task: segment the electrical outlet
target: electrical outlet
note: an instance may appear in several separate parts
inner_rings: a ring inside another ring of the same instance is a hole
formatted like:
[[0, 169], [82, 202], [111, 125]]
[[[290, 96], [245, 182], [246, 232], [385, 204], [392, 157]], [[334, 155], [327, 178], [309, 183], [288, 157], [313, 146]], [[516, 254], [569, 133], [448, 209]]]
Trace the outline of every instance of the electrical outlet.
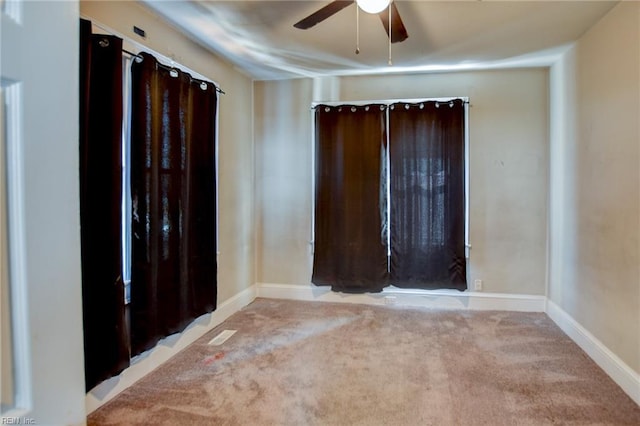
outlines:
[[482, 291], [483, 283], [481, 279], [477, 279], [475, 280], [474, 281], [474, 290], [477, 291]]

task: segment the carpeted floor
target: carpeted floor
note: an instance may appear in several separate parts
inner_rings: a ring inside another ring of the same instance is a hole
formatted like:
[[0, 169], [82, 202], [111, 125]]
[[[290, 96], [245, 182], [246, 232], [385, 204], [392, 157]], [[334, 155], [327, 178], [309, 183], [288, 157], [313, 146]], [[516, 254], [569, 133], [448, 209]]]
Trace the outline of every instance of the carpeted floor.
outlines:
[[[543, 313], [440, 311], [344, 304], [258, 299], [88, 417], [88, 425], [499, 425], [640, 425], [640, 408]], [[222, 346], [209, 346], [208, 342], [226, 328], [238, 331]]]

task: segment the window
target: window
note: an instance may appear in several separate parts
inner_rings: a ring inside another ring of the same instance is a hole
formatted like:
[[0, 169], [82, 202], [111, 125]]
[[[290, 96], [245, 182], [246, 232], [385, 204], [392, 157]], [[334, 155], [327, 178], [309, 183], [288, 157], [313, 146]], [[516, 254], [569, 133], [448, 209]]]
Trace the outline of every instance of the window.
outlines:
[[[217, 190], [216, 185], [216, 147], [218, 88], [211, 82], [192, 77], [190, 73], [162, 63], [149, 53], [130, 54], [123, 49], [123, 39], [113, 35], [93, 34], [91, 21], [81, 20], [80, 172], [83, 303], [85, 347], [85, 374], [87, 390], [129, 366], [130, 358], [152, 347], [162, 338], [180, 331], [196, 318], [215, 309], [217, 280], [216, 245]], [[136, 59], [123, 58], [123, 52]]]
[[318, 105], [315, 110], [316, 142], [316, 171], [315, 240], [313, 282], [319, 285], [331, 285], [334, 290], [352, 292], [379, 291], [386, 286], [432, 289], [443, 288], [466, 289], [466, 234], [465, 147], [466, 99], [441, 99], [416, 102], [374, 103], [363, 105]]

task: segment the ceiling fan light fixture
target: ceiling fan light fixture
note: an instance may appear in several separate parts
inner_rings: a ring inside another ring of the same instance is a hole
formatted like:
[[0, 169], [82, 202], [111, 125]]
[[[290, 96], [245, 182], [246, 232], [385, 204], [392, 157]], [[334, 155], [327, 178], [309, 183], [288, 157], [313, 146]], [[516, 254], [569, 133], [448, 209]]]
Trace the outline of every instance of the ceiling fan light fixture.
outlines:
[[391, 0], [356, 0], [357, 6], [365, 12], [372, 14], [376, 14], [381, 12], [387, 8], [391, 2]]

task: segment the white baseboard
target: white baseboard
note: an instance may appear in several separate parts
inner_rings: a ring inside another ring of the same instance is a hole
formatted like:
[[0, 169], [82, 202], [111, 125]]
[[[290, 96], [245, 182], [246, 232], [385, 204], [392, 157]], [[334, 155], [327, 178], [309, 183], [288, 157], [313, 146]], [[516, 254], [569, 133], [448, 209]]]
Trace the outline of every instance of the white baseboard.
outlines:
[[86, 394], [85, 403], [87, 415], [94, 411], [112, 399], [120, 393], [192, 343], [254, 300], [257, 294], [257, 287], [255, 284], [224, 302], [213, 312], [202, 316], [191, 323], [183, 332], [168, 337], [159, 342], [154, 348], [134, 358], [130, 366], [119, 375], [101, 383]]
[[404, 289], [392, 287], [386, 288], [380, 293], [356, 294], [349, 294], [332, 292], [328, 287], [318, 287], [311, 285], [298, 285], [263, 283], [257, 283], [258, 297], [313, 301], [352, 303], [379, 305], [392, 305], [408, 307], [422, 307], [438, 309], [498, 310], [504, 310], [526, 312], [545, 312], [546, 297], [535, 295], [519, 295], [495, 293], [461, 292], [454, 290], [428, 290]]
[[637, 373], [616, 355], [565, 311], [552, 301], [548, 299], [546, 313], [574, 342], [592, 358], [597, 365], [601, 368], [634, 400], [636, 404], [640, 405], [640, 374]]

